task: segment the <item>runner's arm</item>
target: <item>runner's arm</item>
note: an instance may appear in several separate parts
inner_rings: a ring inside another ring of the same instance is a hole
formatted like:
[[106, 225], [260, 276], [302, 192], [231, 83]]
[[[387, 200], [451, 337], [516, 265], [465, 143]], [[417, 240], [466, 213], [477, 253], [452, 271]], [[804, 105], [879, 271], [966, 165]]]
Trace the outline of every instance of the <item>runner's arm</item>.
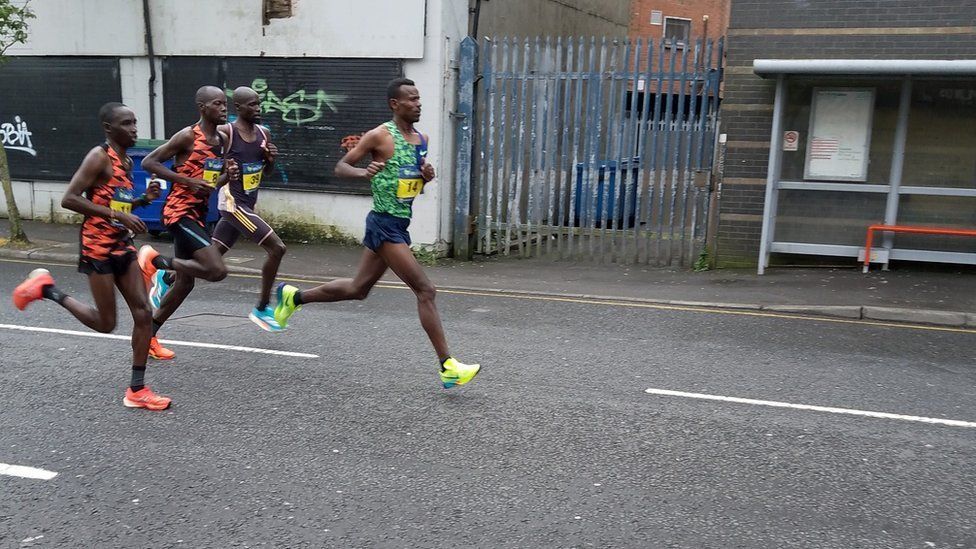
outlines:
[[385, 167], [385, 162], [371, 162], [367, 168], [359, 168], [354, 165], [358, 163], [375, 150], [380, 145], [382, 136], [376, 128], [366, 133], [353, 149], [346, 153], [338, 162], [333, 173], [338, 177], [356, 179], [368, 179], [370, 178]]
[[143, 222], [133, 215], [114, 211], [110, 207], [96, 205], [83, 194], [95, 185], [107, 181], [111, 172], [111, 162], [105, 150], [100, 147], [95, 147], [86, 156], [81, 165], [72, 177], [61, 203], [62, 208], [71, 210], [88, 217], [97, 217], [120, 222], [126, 227], [138, 233], [146, 232], [146, 228]]
[[178, 156], [192, 153], [194, 139], [193, 130], [187, 127], [176, 134], [166, 143], [156, 149], [144, 158], [142, 165], [146, 172], [156, 176], [160, 176], [176, 185], [182, 185], [187, 187], [195, 194], [209, 193], [212, 189], [206, 180], [186, 177], [166, 167], [163, 162]]
[[191, 179], [177, 173], [164, 165], [164, 161], [172, 159], [178, 155], [192, 153], [193, 141], [192, 129], [184, 128], [165, 143], [153, 151], [143, 159], [142, 164], [143, 170], [177, 184], [187, 185]]
[[264, 173], [268, 173], [272, 172], [275, 165], [278, 152], [277, 148], [271, 140], [271, 134], [267, 127], [262, 126], [260, 127], [264, 134], [264, 139], [262, 146], [265, 152], [265, 162]]

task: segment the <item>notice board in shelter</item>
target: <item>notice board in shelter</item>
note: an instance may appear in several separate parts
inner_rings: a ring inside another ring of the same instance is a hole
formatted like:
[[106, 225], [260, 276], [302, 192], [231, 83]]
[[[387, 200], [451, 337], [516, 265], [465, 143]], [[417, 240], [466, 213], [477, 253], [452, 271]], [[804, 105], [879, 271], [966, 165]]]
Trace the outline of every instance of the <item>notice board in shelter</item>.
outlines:
[[828, 181], [866, 181], [867, 175], [875, 96], [874, 88], [845, 88], [823, 89], [819, 88], [814, 90], [812, 103], [809, 135], [804, 174], [805, 179]]

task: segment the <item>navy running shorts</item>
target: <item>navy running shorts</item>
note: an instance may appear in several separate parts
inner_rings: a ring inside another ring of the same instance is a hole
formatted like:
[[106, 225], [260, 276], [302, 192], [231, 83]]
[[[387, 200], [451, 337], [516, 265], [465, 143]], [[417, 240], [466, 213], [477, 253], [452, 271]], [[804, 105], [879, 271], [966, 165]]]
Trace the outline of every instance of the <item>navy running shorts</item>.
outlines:
[[411, 219], [398, 217], [385, 213], [371, 211], [366, 218], [366, 230], [363, 245], [376, 253], [384, 242], [411, 244], [411, 239], [408, 230]]

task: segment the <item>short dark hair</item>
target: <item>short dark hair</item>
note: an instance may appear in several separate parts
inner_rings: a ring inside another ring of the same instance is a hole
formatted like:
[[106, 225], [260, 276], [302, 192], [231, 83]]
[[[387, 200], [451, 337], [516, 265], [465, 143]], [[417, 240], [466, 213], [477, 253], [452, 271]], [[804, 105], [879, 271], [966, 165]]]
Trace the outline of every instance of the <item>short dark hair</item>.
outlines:
[[400, 88], [404, 86], [415, 86], [415, 82], [413, 80], [406, 78], [397, 78], [390, 82], [387, 89], [387, 94], [388, 100], [394, 99], [398, 99], [400, 95]]
[[118, 102], [110, 102], [105, 104], [100, 108], [98, 113], [99, 119], [102, 123], [111, 123], [114, 113], [121, 108], [126, 108], [126, 105]]

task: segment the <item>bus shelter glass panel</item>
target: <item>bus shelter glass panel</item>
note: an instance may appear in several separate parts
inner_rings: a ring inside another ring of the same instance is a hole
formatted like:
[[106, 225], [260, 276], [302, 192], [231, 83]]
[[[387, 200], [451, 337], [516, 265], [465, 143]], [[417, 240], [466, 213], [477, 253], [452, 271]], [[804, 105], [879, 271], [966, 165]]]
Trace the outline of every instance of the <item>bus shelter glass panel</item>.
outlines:
[[852, 192], [785, 190], [779, 191], [779, 208], [775, 227], [776, 241], [789, 242], [864, 246], [866, 227], [871, 223], [881, 222], [884, 217], [887, 195], [880, 193], [856, 193]]
[[914, 82], [905, 163], [903, 185], [917, 186], [976, 189], [976, 81], [944, 80]]

